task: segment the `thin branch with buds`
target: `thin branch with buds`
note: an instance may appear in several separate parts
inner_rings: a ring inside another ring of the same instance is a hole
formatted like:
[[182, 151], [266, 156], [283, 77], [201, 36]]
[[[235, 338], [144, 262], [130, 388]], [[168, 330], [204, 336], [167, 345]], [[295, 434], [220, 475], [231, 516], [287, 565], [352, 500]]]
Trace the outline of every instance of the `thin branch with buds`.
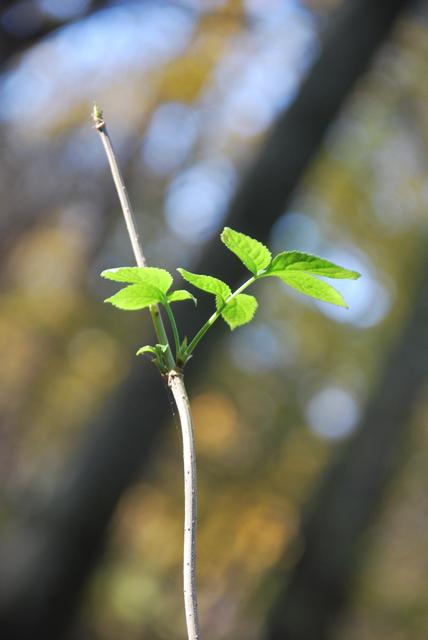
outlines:
[[[157, 304], [149, 307], [158, 341], [162, 344], [167, 345], [166, 360], [168, 367], [167, 380], [175, 401], [179, 415], [183, 445], [184, 488], [184, 538], [183, 561], [183, 584], [185, 611], [188, 640], [200, 640], [196, 582], [196, 540], [197, 518], [197, 486], [194, 432], [190, 405], [182, 373], [175, 362], [162, 319]], [[121, 174], [101, 110], [94, 104], [92, 116], [104, 147], [118, 195], [135, 258], [138, 266], [146, 268], [147, 264], [135, 222], [135, 218], [123, 178]]]

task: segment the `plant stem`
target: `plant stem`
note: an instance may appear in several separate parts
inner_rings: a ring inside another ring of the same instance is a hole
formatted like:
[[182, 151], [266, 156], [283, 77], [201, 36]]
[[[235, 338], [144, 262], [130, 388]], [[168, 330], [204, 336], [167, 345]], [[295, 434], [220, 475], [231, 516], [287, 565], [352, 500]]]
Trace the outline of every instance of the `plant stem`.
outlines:
[[[197, 490], [196, 463], [193, 424], [189, 401], [182, 374], [175, 370], [175, 363], [158, 306], [154, 305], [150, 309], [153, 323], [159, 342], [168, 345], [166, 356], [168, 370], [168, 383], [174, 398], [179, 415], [183, 444], [184, 490], [184, 539], [183, 562], [183, 581], [185, 612], [188, 640], [200, 640], [196, 584], [196, 537], [197, 515]], [[93, 115], [95, 126], [99, 133], [105, 149], [121, 204], [133, 250], [138, 266], [146, 266], [146, 261], [136, 227], [133, 213], [124, 182], [120, 172], [108, 133], [100, 110], [94, 105]], [[165, 306], [171, 327], [177, 351], [181, 348], [177, 326], [170, 306], [167, 302]]]
[[180, 348], [180, 340], [177, 325], [170, 305], [167, 301], [164, 305], [168, 318], [170, 323], [175, 344], [176, 356], [179, 352]]
[[[118, 195], [130, 240], [136, 261], [138, 266], [146, 268], [147, 264], [135, 222], [135, 218], [126, 188], [107, 129], [100, 110], [94, 106], [94, 111], [93, 116], [96, 128], [100, 136], [110, 167], [113, 179]], [[160, 313], [157, 305], [151, 305], [150, 311], [154, 327], [159, 343], [169, 345], [165, 355], [169, 369], [175, 368], [175, 363]]]
[[183, 574], [183, 584], [185, 611], [187, 630], [189, 640], [198, 640], [200, 636], [196, 584], [196, 545], [197, 511], [197, 490], [196, 463], [193, 422], [188, 398], [182, 374], [175, 371], [170, 371], [168, 377], [168, 383], [174, 398], [179, 414], [181, 426], [183, 446], [184, 490], [185, 498], [184, 531]]
[[186, 355], [190, 356], [200, 341], [214, 323], [220, 316], [222, 311], [228, 302], [229, 302], [252, 284], [259, 277], [253, 276], [242, 285], [225, 300], [224, 304], [210, 317], [196, 334], [190, 343], [186, 351]]

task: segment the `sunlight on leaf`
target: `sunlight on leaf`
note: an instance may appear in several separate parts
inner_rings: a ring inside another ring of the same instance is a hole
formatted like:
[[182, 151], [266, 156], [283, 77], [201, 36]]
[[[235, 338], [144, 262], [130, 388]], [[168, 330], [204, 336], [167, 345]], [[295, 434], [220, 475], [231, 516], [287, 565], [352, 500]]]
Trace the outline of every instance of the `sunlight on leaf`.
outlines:
[[172, 276], [166, 270], [154, 267], [118, 267], [120, 268], [109, 269], [102, 272], [101, 277], [119, 282], [131, 283], [146, 283], [151, 286], [156, 287], [163, 293], [166, 294], [172, 284], [173, 280]]
[[200, 289], [208, 293], [219, 296], [225, 301], [232, 293], [228, 285], [219, 279], [211, 276], [191, 273], [182, 268], [178, 268], [177, 270], [187, 282]]
[[255, 275], [264, 270], [271, 263], [271, 253], [262, 243], [242, 233], [236, 231], [226, 226], [221, 234], [221, 239], [227, 248], [235, 254], [239, 258], [249, 271]]
[[347, 308], [346, 303], [340, 293], [330, 285], [323, 281], [301, 271], [283, 270], [285, 271], [272, 272], [270, 275], [277, 277], [283, 281], [283, 282], [299, 292], [309, 296], [338, 306]]
[[221, 313], [222, 317], [232, 330], [251, 321], [257, 309], [258, 305], [256, 298], [253, 296], [245, 294], [239, 294], [227, 303]]
[[133, 284], [126, 287], [104, 301], [109, 303], [122, 310], [139, 310], [161, 302], [163, 296], [158, 288], [144, 283]]
[[303, 272], [320, 276], [338, 279], [358, 279], [361, 275], [357, 272], [348, 270], [329, 261], [311, 254], [295, 251], [287, 251], [277, 255], [273, 260], [268, 272], [272, 274], [275, 272], [289, 270]]
[[188, 300], [192, 300], [196, 307], [197, 301], [197, 300], [191, 293], [186, 290], [177, 290], [168, 294], [167, 299], [169, 303]]

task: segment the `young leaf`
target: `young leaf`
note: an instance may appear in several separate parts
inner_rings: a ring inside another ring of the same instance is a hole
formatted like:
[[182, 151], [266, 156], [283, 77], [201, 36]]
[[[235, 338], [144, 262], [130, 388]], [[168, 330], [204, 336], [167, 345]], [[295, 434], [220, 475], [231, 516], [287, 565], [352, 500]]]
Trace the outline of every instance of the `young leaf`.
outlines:
[[116, 281], [134, 284], [141, 283], [147, 284], [158, 288], [162, 293], [166, 294], [172, 284], [173, 280], [172, 276], [166, 270], [153, 267], [121, 267], [117, 268], [105, 270], [100, 275], [105, 278]]
[[314, 255], [296, 251], [287, 251], [277, 255], [273, 260], [267, 272], [269, 274], [276, 275], [276, 272], [285, 271], [296, 271], [321, 276], [338, 279], [357, 279], [361, 276], [358, 272], [347, 270], [329, 261]]
[[301, 293], [328, 303], [347, 308], [347, 306], [341, 294], [329, 284], [302, 271], [282, 270], [284, 271], [273, 272], [268, 275], [279, 277], [283, 282]]
[[188, 341], [186, 335], [183, 340], [177, 353], [177, 364], [180, 366], [184, 366], [188, 360], [193, 356], [191, 355], [187, 355], [187, 353]]
[[136, 353], [137, 357], [138, 355], [142, 355], [146, 353], [150, 353], [156, 355], [157, 355], [157, 351], [155, 347], [148, 345], [146, 345], [142, 347], [138, 349], [138, 350]]
[[108, 302], [120, 309], [127, 310], [139, 310], [150, 306], [162, 301], [163, 295], [158, 288], [144, 283], [132, 284], [122, 289], [111, 297], [107, 298], [104, 302]]
[[187, 300], [192, 300], [196, 306], [197, 303], [197, 299], [189, 292], [185, 290], [177, 290], [172, 292], [167, 295], [167, 299], [169, 303]]
[[167, 372], [168, 368], [164, 361], [163, 356], [166, 352], [168, 348], [168, 344], [156, 344], [156, 346], [146, 345], [140, 348], [136, 353], [136, 355], [143, 355], [149, 353], [153, 355], [152, 363], [153, 361], [163, 374]]
[[271, 253], [262, 243], [242, 233], [236, 231], [226, 226], [221, 233], [221, 239], [228, 249], [234, 253], [243, 263], [249, 271], [256, 275], [267, 267], [271, 261]]
[[180, 351], [183, 352], [187, 349], [188, 341], [187, 336], [185, 336], [182, 341], [182, 342], [180, 346]]
[[200, 289], [216, 296], [220, 296], [225, 301], [232, 293], [228, 285], [219, 279], [211, 276], [195, 274], [188, 271], [182, 268], [178, 268], [177, 270], [187, 282]]
[[119, 282], [123, 282], [131, 284], [134, 283], [138, 283], [142, 281], [142, 273], [145, 268], [137, 267], [116, 267], [118, 268], [113, 268], [102, 271], [100, 275], [104, 278], [107, 279]]
[[240, 294], [228, 302], [221, 312], [222, 317], [232, 330], [251, 321], [258, 306], [257, 300], [253, 296], [245, 294]]
[[136, 355], [141, 355], [145, 353], [150, 353], [154, 354], [158, 356], [162, 354], [166, 353], [167, 349], [168, 349], [168, 345], [164, 344], [156, 344], [155, 346], [147, 345], [144, 346], [139, 349], [136, 353]]

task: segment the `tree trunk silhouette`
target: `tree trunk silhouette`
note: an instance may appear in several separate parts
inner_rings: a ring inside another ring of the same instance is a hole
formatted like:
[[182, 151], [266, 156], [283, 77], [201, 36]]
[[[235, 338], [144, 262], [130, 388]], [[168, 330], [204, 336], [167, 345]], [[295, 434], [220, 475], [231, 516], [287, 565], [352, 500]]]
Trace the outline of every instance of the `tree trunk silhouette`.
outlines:
[[[0, 7], [0, 65], [3, 71], [12, 59], [40, 41], [48, 35], [68, 24], [86, 17], [92, 13], [109, 5], [108, 0], [91, 0], [83, 10], [73, 19], [62, 19], [46, 15], [35, 0], [29, 0], [25, 2], [14, 0], [3, 0]], [[16, 13], [12, 24], [9, 28], [10, 16], [14, 10]], [[13, 22], [17, 23], [16, 28], [12, 27]]]

